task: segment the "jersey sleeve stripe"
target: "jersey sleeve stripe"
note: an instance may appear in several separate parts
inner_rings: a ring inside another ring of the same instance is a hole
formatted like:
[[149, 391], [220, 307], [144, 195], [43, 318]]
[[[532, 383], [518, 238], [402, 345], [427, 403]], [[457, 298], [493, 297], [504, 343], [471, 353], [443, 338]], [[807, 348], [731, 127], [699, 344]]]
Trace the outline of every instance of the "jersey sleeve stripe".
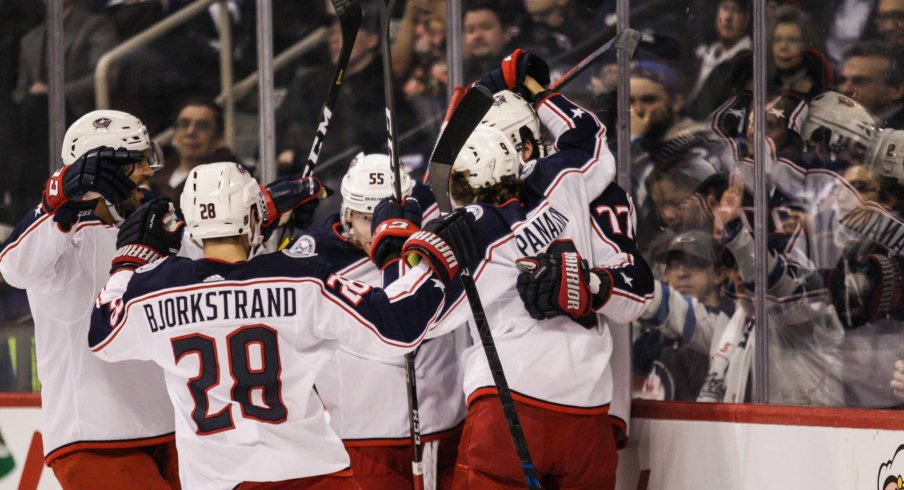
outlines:
[[52, 215], [47, 214], [38, 219], [26, 228], [24, 232], [17, 238], [12, 242], [7, 245], [0, 253], [0, 260], [2, 260], [7, 253], [21, 244], [22, 241], [42, 223], [51, 217]]

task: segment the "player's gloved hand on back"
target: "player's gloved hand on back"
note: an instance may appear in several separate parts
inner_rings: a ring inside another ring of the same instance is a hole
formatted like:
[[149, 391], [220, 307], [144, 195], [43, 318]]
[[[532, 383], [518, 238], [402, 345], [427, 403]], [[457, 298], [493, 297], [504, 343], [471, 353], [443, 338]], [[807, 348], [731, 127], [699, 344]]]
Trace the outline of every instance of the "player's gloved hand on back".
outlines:
[[93, 197], [88, 193], [98, 194], [111, 203], [118, 204], [129, 198], [137, 185], [129, 179], [125, 171], [131, 165], [142, 161], [145, 157], [143, 152], [123, 149], [114, 149], [101, 146], [85, 153], [72, 164], [56, 171], [47, 182], [42, 197], [42, 208], [49, 213], [55, 213], [54, 220], [67, 227], [75, 222], [79, 214], [95, 209], [97, 196]]
[[382, 269], [390, 262], [400, 257], [403, 245], [410, 236], [419, 231], [422, 219], [422, 211], [417, 200], [409, 196], [400, 204], [393, 198], [386, 198], [380, 201], [375, 208], [372, 219], [372, 241], [370, 249], [370, 257], [377, 266]]
[[164, 198], [157, 198], [143, 204], [126, 219], [120, 227], [117, 238], [117, 253], [113, 260], [111, 274], [121, 269], [135, 269], [164, 257], [177, 253], [181, 247], [182, 235], [184, 231], [184, 222], [177, 217], [172, 202]]
[[[535, 256], [518, 259], [516, 263], [521, 271], [516, 284], [517, 289], [526, 309], [532, 318], [540, 320], [552, 318], [565, 313], [574, 319], [580, 319], [589, 315], [606, 301], [611, 293], [612, 285], [611, 275], [604, 269], [589, 269], [588, 264], [573, 247], [563, 243], [553, 247], [548, 251]], [[581, 324], [590, 328], [596, 323]]]
[[495, 68], [484, 74], [477, 83], [486, 87], [494, 93], [507, 89], [518, 93], [530, 101], [534, 98], [533, 94], [524, 87], [524, 81], [527, 76], [533, 77], [541, 86], [548, 86], [550, 82], [550, 74], [548, 65], [543, 59], [529, 51], [524, 51], [519, 48], [514, 50], [510, 55], [504, 58], [499, 67]]
[[459, 271], [461, 264], [469, 264], [475, 261], [480, 254], [478, 247], [478, 235], [473, 214], [469, 212], [464, 208], [460, 208], [445, 216], [431, 221], [420, 231], [411, 236], [405, 243], [402, 250], [402, 255], [415, 254], [423, 260], [444, 283], [448, 283]]
[[295, 179], [289, 178], [279, 179], [265, 186], [261, 186], [267, 207], [267, 218], [261, 226], [267, 232], [284, 225], [291, 219], [295, 227], [299, 229], [307, 228], [313, 220], [314, 213], [321, 199], [329, 196], [331, 192], [315, 176]]

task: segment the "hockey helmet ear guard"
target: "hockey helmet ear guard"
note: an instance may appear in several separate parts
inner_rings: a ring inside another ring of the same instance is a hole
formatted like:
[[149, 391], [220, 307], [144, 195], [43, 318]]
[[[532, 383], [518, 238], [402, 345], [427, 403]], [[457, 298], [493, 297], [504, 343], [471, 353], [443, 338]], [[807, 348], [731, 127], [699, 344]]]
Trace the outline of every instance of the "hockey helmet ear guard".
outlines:
[[520, 155], [505, 134], [495, 128], [481, 125], [477, 127], [469, 137], [454, 163], [451, 172], [463, 174], [470, 187], [477, 189], [491, 186], [501, 182], [503, 177], [512, 175], [517, 176], [520, 170]]
[[157, 146], [150, 139], [147, 128], [139, 119], [132, 115], [124, 112], [112, 110], [95, 110], [84, 115], [71, 125], [65, 134], [61, 152], [62, 161], [64, 165], [71, 165], [82, 155], [88, 151], [101, 146], [141, 151], [145, 152], [152, 170], [157, 170], [163, 166], [162, 154]]
[[232, 162], [218, 162], [199, 166], [192, 170], [186, 181], [181, 199], [181, 207], [190, 236], [195, 243], [203, 247], [203, 239], [236, 236], [246, 236], [252, 248], [252, 254], [262, 242], [263, 237], [260, 227], [266, 218], [266, 205], [258, 183], [242, 165]]

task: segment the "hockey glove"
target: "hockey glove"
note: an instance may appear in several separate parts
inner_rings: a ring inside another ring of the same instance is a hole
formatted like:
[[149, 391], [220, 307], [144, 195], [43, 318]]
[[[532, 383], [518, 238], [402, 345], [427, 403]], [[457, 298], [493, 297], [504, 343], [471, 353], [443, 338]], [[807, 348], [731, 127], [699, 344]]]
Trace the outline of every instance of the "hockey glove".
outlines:
[[529, 51], [524, 51], [519, 48], [514, 50], [510, 55], [504, 58], [499, 67], [485, 73], [477, 83], [488, 88], [491, 92], [495, 93], [507, 89], [518, 93], [530, 101], [534, 100], [534, 95], [522, 85], [527, 75], [533, 78], [544, 87], [550, 84], [550, 73], [548, 65], [543, 59]]
[[474, 216], [463, 208], [459, 209], [443, 217], [431, 221], [420, 231], [411, 236], [405, 243], [402, 249], [402, 255], [415, 254], [427, 263], [440, 280], [447, 284], [453, 279], [458, 272], [462, 263], [467, 264], [473, 263], [479, 256], [477, 232]]
[[[612, 279], [610, 273], [604, 269], [588, 270], [587, 262], [575, 251], [552, 250], [548, 253], [542, 253], [534, 257], [518, 259], [516, 263], [522, 271], [517, 280], [516, 287], [527, 311], [532, 318], [539, 320], [552, 318], [565, 313], [574, 319], [583, 319], [608, 300], [612, 287]], [[593, 327], [597, 323], [580, 321], [586, 327]]]
[[878, 254], [868, 254], [851, 261], [842, 260], [837, 268], [829, 274], [829, 288], [834, 306], [844, 326], [849, 329], [856, 328], [878, 319], [889, 317], [900, 318], [904, 312], [902, 305], [904, 289], [904, 258], [897, 256], [890, 256]]
[[422, 214], [418, 201], [413, 198], [405, 198], [400, 206], [394, 198], [387, 198], [380, 201], [374, 210], [372, 222], [372, 243], [370, 249], [370, 258], [381, 270], [390, 262], [400, 257], [402, 248], [406, 240], [420, 229]]
[[117, 238], [117, 253], [112, 263], [111, 274], [121, 269], [135, 269], [142, 266], [178, 252], [181, 247], [182, 236], [184, 229], [184, 222], [178, 219], [171, 201], [164, 198], [158, 198], [143, 204], [124, 221], [120, 228]]
[[326, 197], [331, 193], [315, 176], [297, 179], [283, 178], [261, 187], [267, 206], [267, 218], [261, 227], [267, 232], [286, 224], [291, 218], [295, 227], [299, 229], [307, 228], [313, 220], [314, 213], [322, 197]]
[[72, 164], [57, 171], [47, 182], [42, 197], [42, 208], [49, 213], [55, 213], [54, 220], [67, 228], [77, 220], [79, 215], [88, 213], [96, 207], [96, 198], [83, 199], [89, 193], [97, 193], [113, 204], [117, 204], [129, 198], [137, 185], [127, 177], [122, 167], [140, 162], [145, 158], [143, 152], [126, 150], [122, 148], [116, 150], [102, 146], [87, 152]]

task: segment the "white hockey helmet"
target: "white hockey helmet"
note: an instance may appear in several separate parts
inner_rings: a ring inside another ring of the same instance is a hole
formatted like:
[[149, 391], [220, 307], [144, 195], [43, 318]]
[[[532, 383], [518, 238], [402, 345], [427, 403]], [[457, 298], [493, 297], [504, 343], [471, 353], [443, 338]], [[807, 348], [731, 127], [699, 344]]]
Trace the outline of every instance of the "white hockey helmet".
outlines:
[[[390, 159], [386, 154], [369, 154], [359, 153], [352, 160], [348, 170], [342, 180], [340, 191], [342, 198], [341, 215], [345, 216], [347, 210], [352, 210], [371, 215], [378, 203], [383, 199], [394, 195], [395, 178]], [[403, 197], [409, 196], [414, 186], [414, 182], [403, 169], [400, 169], [401, 189]]]
[[541, 138], [539, 121], [536, 113], [529, 102], [519, 95], [506, 89], [494, 94], [494, 103], [487, 112], [480, 124], [486, 126], [492, 127], [503, 133], [509, 140], [512, 146], [520, 153], [523, 145], [523, 140], [520, 129], [524, 127], [530, 130], [534, 140], [538, 143]]
[[873, 174], [877, 177], [883, 177], [895, 179], [900, 184], [904, 185], [904, 130], [883, 129], [879, 132], [871, 148], [866, 161], [871, 168]]
[[100, 146], [107, 146], [115, 149], [123, 147], [129, 150], [146, 151], [151, 169], [155, 171], [163, 167], [163, 160], [162, 155], [157, 146], [150, 139], [147, 128], [139, 119], [132, 115], [124, 112], [112, 110], [95, 110], [84, 115], [70, 126], [65, 134], [61, 154], [64, 165], [70, 165], [86, 152]]
[[[254, 251], [263, 240], [259, 225], [266, 219], [266, 205], [259, 184], [242, 165], [232, 162], [218, 162], [199, 166], [192, 169], [187, 178], [181, 198], [181, 208], [184, 216], [187, 229], [196, 245], [203, 246], [202, 239], [227, 237], [241, 235], [247, 236]], [[256, 214], [256, 224], [252, 219], [252, 214]]]
[[502, 132], [495, 128], [487, 126], [479, 125], [469, 137], [453, 164], [452, 172], [463, 174], [471, 188], [478, 189], [491, 186], [501, 182], [503, 177], [511, 175], [518, 175], [520, 168], [520, 156], [508, 137]]
[[828, 143], [831, 151], [837, 152], [851, 144], [858, 144], [867, 149], [876, 133], [876, 127], [874, 118], [863, 106], [850, 98], [837, 92], [827, 91], [817, 96], [811, 101], [807, 118], [802, 125], [801, 136], [805, 142], [810, 141], [817, 130], [823, 128], [829, 131]]

